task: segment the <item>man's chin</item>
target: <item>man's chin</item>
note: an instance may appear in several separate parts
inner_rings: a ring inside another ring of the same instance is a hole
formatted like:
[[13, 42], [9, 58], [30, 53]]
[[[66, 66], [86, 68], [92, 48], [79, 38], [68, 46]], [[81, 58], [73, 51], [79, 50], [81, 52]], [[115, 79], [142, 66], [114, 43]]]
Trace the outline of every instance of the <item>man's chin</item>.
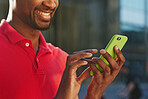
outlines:
[[49, 29], [50, 26], [46, 27], [38, 27], [35, 29], [41, 30], [39, 31], [44, 31]]
[[34, 24], [34, 28], [38, 30], [44, 31], [48, 29], [49, 29], [50, 25], [50, 21], [49, 23], [43, 24]]

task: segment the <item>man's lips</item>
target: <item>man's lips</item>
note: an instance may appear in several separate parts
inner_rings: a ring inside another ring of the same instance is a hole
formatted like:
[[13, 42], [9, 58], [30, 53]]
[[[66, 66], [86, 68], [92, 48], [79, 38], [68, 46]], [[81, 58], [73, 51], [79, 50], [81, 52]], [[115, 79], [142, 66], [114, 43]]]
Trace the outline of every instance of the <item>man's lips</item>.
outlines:
[[51, 11], [46, 11], [36, 10], [35, 13], [38, 18], [44, 21], [49, 21], [51, 18], [51, 16], [53, 12]]

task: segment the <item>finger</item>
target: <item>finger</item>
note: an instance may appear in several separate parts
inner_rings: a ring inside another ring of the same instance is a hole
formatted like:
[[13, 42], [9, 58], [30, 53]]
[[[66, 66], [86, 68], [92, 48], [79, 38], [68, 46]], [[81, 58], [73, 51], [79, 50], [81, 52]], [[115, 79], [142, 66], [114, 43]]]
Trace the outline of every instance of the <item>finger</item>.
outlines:
[[82, 59], [79, 60], [83, 60], [88, 62], [88, 66], [89, 65], [93, 63], [91, 59], [87, 59], [82, 58]]
[[104, 72], [103, 73], [105, 77], [110, 75], [111, 73], [111, 68], [102, 60], [97, 58], [93, 58], [92, 61], [96, 63], [102, 68]]
[[91, 69], [93, 72], [94, 76], [98, 78], [99, 77], [100, 77], [100, 81], [101, 80], [103, 76], [100, 71], [99, 71], [94, 63], [90, 65]]
[[72, 54], [67, 57], [67, 61], [68, 59], [67, 64], [69, 64], [75, 62], [82, 58], [87, 58], [92, 57], [92, 53], [79, 53], [75, 54]]
[[116, 57], [115, 59], [116, 63], [118, 61], [118, 57]]
[[121, 68], [121, 67], [124, 63], [125, 62], [125, 58], [119, 49], [118, 46], [115, 46], [114, 48], [115, 52], [117, 55], [120, 68]]
[[101, 49], [100, 52], [102, 56], [106, 59], [111, 66], [111, 69], [114, 70], [120, 69], [119, 68], [119, 67], [117, 63], [109, 53], [103, 49]]
[[69, 64], [69, 66], [68, 73], [72, 75], [74, 75], [79, 67], [84, 66], [82, 65], [87, 65], [88, 63], [88, 62], [83, 60], [79, 60], [79, 61]]
[[83, 50], [74, 52], [74, 54], [77, 53], [90, 53], [94, 54], [98, 52], [98, 50], [96, 49], [85, 49], [87, 50]]
[[86, 79], [89, 77], [90, 77], [90, 73], [91, 69], [89, 66], [87, 69], [85, 69], [77, 79], [77, 82], [80, 84]]

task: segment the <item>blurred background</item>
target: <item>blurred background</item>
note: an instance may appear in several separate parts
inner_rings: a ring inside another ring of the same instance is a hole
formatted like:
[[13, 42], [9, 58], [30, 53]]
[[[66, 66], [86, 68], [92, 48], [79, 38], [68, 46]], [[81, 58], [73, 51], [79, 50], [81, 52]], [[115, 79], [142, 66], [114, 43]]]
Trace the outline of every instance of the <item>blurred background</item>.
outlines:
[[[52, 43], [52, 44], [61, 48], [70, 54], [74, 51], [91, 48], [96, 48], [99, 50], [104, 48], [114, 34], [122, 34], [128, 36], [129, 39], [122, 51], [126, 59], [124, 66], [121, 71], [112, 84], [108, 87], [104, 93], [104, 97], [101, 99], [129, 99], [128, 97], [133, 95], [140, 95], [135, 97], [142, 97], [140, 98], [129, 98], [132, 99], [148, 99], [148, 41], [148, 0], [60, 0], [60, 4], [49, 30], [45, 31], [42, 31], [47, 41]], [[9, 5], [8, 0], [0, 0], [0, 19], [6, 19], [7, 14]], [[83, 82], [79, 95], [80, 99], [84, 99], [87, 91], [87, 87], [91, 80], [91, 76], [89, 79]], [[86, 67], [81, 67], [77, 72], [78, 76]], [[94, 56], [99, 56], [99, 53]]]

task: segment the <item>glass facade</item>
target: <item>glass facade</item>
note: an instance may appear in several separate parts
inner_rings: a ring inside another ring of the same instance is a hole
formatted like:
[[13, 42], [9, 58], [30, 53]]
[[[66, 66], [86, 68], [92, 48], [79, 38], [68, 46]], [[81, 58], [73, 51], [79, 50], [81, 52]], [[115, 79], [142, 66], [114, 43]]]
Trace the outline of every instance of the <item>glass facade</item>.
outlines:
[[121, 29], [126, 30], [135, 30], [136, 28], [136, 31], [139, 30], [143, 29], [145, 25], [145, 0], [129, 0], [131, 1], [127, 0], [121, 0], [121, 4], [120, 2], [121, 6], [120, 4], [121, 10], [120, 14], [121, 16], [120, 15], [121, 21]]
[[147, 55], [147, 50], [146, 50], [148, 45], [147, 44], [147, 22], [148, 18], [147, 9], [147, 0], [120, 0], [120, 28], [123, 34], [128, 36], [129, 39], [127, 45], [124, 50], [126, 59], [127, 60], [125, 64], [130, 70], [130, 74], [136, 79], [141, 82], [141, 81], [143, 82], [147, 81], [147, 72], [146, 70], [147, 66], [146, 66], [148, 54]]

